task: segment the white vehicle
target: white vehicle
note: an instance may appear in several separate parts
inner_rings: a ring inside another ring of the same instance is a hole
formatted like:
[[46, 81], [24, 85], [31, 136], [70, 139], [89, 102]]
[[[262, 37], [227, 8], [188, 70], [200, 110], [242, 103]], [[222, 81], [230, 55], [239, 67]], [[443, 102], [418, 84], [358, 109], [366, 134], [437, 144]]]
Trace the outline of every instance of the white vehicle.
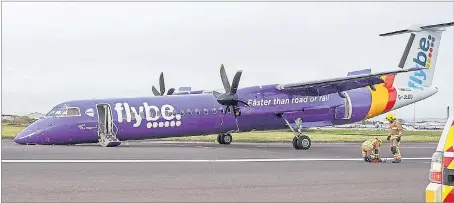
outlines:
[[432, 157], [429, 178], [430, 182], [426, 188], [425, 194], [426, 198], [426, 202], [454, 202], [454, 118], [452, 115], [448, 120], [445, 126], [439, 141], [435, 152]]

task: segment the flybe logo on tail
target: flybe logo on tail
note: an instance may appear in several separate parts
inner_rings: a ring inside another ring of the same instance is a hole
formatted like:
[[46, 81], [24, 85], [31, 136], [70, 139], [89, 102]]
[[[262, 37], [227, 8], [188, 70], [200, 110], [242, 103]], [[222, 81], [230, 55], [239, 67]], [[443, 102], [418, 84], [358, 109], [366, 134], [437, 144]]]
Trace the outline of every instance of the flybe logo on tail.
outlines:
[[[419, 42], [419, 48], [417, 49], [422, 50], [417, 53], [417, 57], [412, 60], [415, 64], [415, 68], [430, 68], [431, 64], [431, 60], [433, 55], [433, 51], [436, 39], [430, 35], [428, 35], [426, 39], [426, 37], [421, 38]], [[409, 79], [408, 85], [410, 88], [419, 89], [423, 89], [421, 86], [423, 82], [427, 79], [427, 76], [423, 69], [415, 72], [414, 73]]]

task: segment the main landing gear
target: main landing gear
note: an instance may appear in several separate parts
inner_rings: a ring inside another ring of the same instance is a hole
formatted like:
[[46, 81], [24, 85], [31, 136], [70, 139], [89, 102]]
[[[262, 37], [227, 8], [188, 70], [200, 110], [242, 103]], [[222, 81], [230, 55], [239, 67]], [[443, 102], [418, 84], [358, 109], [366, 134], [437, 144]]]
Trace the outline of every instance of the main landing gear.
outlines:
[[286, 120], [288, 119], [283, 118], [291, 130], [294, 132], [295, 136], [292, 141], [292, 144], [295, 149], [300, 150], [298, 149], [306, 150], [310, 148], [311, 146], [311, 142], [310, 138], [302, 133], [302, 121], [300, 118], [296, 119], [295, 118], [295, 123], [298, 129], [295, 131], [288, 121]]
[[230, 133], [221, 133], [223, 134], [218, 134], [217, 138], [217, 142], [220, 144], [222, 144], [229, 145], [232, 141], [232, 137]]

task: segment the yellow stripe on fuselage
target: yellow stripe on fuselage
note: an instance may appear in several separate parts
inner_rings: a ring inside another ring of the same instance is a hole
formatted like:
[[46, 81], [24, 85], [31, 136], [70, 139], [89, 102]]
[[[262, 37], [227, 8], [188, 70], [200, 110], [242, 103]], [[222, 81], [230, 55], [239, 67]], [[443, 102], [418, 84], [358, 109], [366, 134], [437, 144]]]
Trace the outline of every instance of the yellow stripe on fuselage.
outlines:
[[386, 107], [388, 102], [389, 94], [388, 89], [382, 84], [373, 85], [377, 91], [373, 91], [370, 87], [368, 87], [371, 93], [371, 106], [369, 111], [365, 119], [368, 119], [379, 115], [383, 113]]

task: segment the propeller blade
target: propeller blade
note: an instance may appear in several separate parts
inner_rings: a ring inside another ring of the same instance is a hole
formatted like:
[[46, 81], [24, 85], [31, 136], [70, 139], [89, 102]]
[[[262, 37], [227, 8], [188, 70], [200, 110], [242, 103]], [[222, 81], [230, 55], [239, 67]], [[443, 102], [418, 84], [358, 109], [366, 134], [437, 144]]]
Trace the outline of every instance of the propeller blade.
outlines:
[[167, 95], [171, 95], [175, 92], [175, 88], [170, 88], [168, 91]]
[[164, 95], [165, 91], [165, 86], [164, 81], [163, 72], [161, 72], [159, 81], [160, 85], [160, 95]]
[[160, 96], [160, 95], [159, 91], [154, 87], [156, 86], [152, 86], [152, 90], [155, 96]]
[[223, 64], [221, 64], [220, 73], [221, 78], [224, 88], [227, 94], [229, 92], [231, 88], [230, 85], [225, 69]]
[[235, 75], [233, 81], [232, 80], [232, 85], [230, 91], [231, 94], [236, 94], [238, 87], [242, 72], [240, 69]]

